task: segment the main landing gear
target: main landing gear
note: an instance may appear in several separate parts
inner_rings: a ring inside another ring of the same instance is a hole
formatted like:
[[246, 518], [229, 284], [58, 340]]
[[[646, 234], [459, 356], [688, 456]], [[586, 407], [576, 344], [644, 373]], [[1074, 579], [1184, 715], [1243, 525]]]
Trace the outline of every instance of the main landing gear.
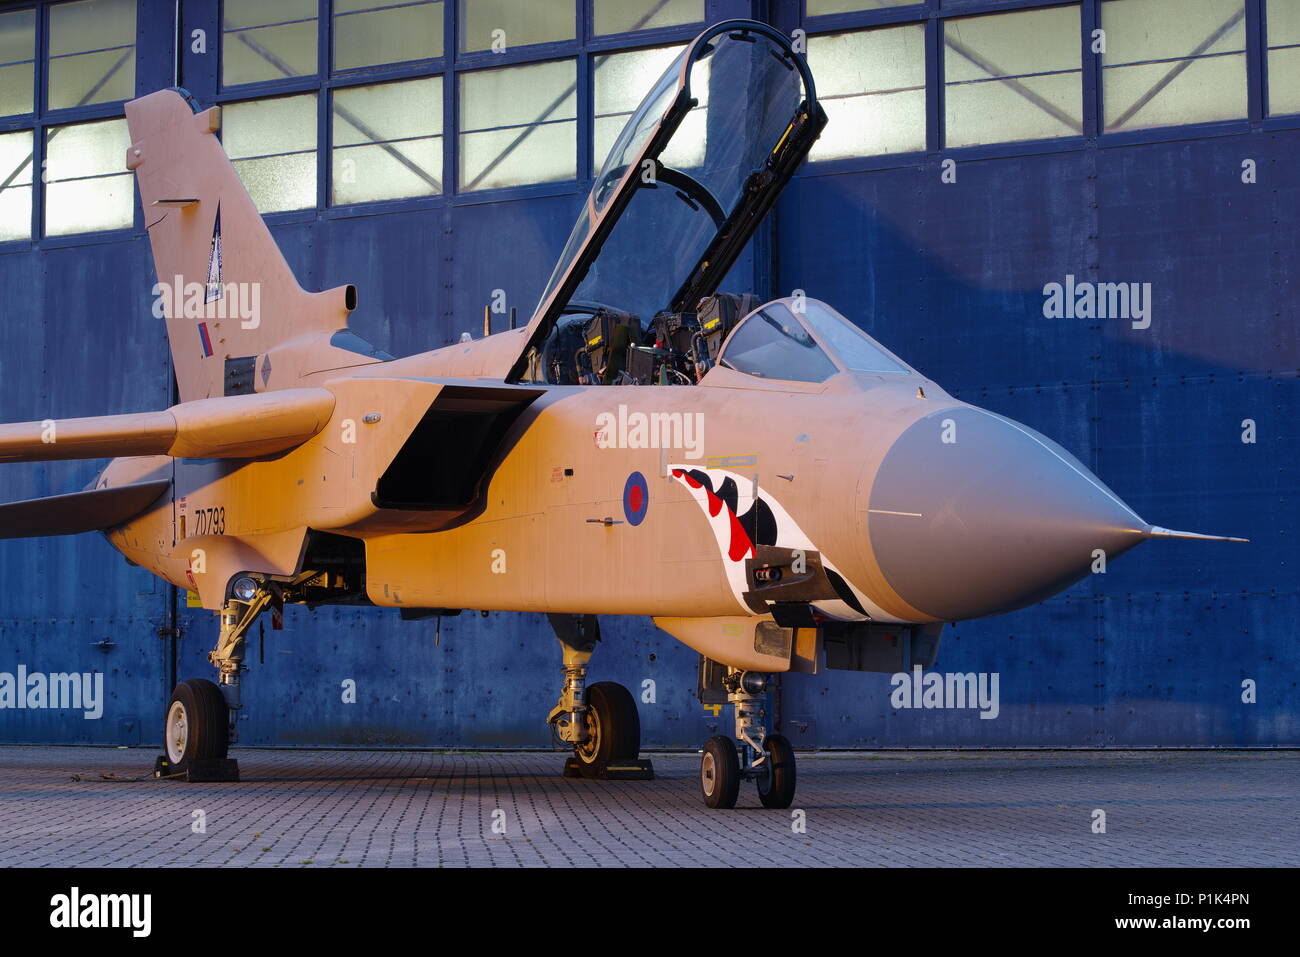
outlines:
[[742, 778], [755, 780], [760, 801], [765, 808], [787, 809], [793, 801], [796, 784], [796, 769], [793, 748], [785, 737], [777, 733], [767, 734], [765, 701], [770, 679], [768, 674], [733, 670], [721, 680], [729, 702], [734, 708], [735, 734], [740, 743], [725, 735], [710, 737], [703, 750], [700, 767], [700, 785], [705, 804], [712, 809], [735, 808]]
[[241, 707], [240, 678], [243, 666], [246, 633], [259, 615], [272, 603], [282, 600], [281, 584], [246, 576], [235, 580], [220, 615], [220, 631], [216, 646], [208, 658], [218, 671], [218, 683], [203, 679], [190, 679], [176, 685], [165, 713], [163, 742], [167, 774], [183, 774], [191, 781], [238, 781], [238, 762], [227, 757], [229, 745], [237, 741], [237, 719]]
[[631, 693], [622, 685], [612, 682], [586, 683], [586, 669], [600, 635], [596, 616], [553, 614], [547, 616], [562, 647], [565, 681], [559, 700], [546, 719], [560, 740], [572, 744], [574, 754], [565, 763], [564, 776], [609, 779], [652, 779], [653, 767], [649, 760], [639, 758], [640, 726], [636, 703]]

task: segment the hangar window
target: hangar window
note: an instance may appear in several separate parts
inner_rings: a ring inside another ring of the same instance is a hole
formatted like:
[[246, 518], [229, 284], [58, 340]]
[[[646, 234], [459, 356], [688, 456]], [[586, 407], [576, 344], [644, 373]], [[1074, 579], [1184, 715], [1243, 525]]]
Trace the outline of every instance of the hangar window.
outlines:
[[808, 37], [807, 60], [816, 80], [818, 96], [830, 121], [810, 153], [811, 161], [924, 150], [926, 134], [925, 27], [919, 23], [904, 26]]
[[1106, 35], [1106, 51], [1103, 58], [1104, 129], [1109, 132], [1197, 122], [1226, 120], [1247, 117], [1245, 3], [1241, 0], [1107, 0], [1102, 5], [1101, 23]]
[[957, 146], [1082, 135], [1082, 94], [1080, 10], [1077, 4], [1011, 13], [948, 20], [943, 23], [946, 145]]
[[222, 85], [228, 86], [310, 75], [317, 72], [317, 0], [276, 0], [275, 4], [261, 0], [223, 0]]
[[1269, 113], [1274, 115], [1300, 113], [1300, 5], [1291, 0], [1268, 0], [1266, 11], [1266, 23], [1268, 42], [1268, 95]]
[[397, 0], [333, 0], [333, 70], [342, 71], [383, 64], [438, 58], [443, 55], [443, 0], [417, 0], [413, 2]]
[[333, 91], [331, 204], [347, 204], [442, 193], [443, 132], [442, 115], [442, 78], [438, 76], [373, 85], [343, 88]]
[[918, 5], [924, 0], [806, 0], [806, 12], [808, 16], [812, 16], [865, 11], [909, 5]]
[[130, 142], [125, 118], [49, 127], [45, 139], [46, 166], [44, 172], [45, 234], [52, 236], [129, 227], [133, 223], [134, 203], [133, 174], [124, 169], [123, 159]]
[[575, 5], [573, 0], [529, 0], [525, 4], [515, 0], [458, 0], [459, 50], [463, 53], [482, 51], [505, 52], [516, 47], [542, 43], [575, 39]]
[[317, 200], [316, 93], [299, 95], [231, 103], [224, 107], [222, 117], [222, 141], [228, 156], [260, 213], [315, 207]]
[[595, 57], [593, 63], [593, 164], [600, 165], [608, 154], [623, 127], [649, 90], [683, 49], [682, 44], [669, 47], [625, 52]]
[[704, 0], [593, 0], [593, 34], [600, 35], [630, 32], [704, 21]]
[[31, 9], [0, 13], [0, 116], [33, 113], [33, 104], [35, 45], [35, 11]]
[[29, 129], [15, 132], [0, 134], [0, 173], [4, 178], [0, 180], [0, 242], [30, 238], [32, 195], [32, 156], [33, 134]]
[[54, 4], [49, 9], [48, 72], [47, 104], [49, 109], [60, 109], [131, 98], [135, 88], [135, 72], [136, 0], [79, 0], [75, 2]]
[[575, 60], [569, 59], [460, 74], [459, 190], [466, 191], [576, 179], [577, 127], [577, 80]]

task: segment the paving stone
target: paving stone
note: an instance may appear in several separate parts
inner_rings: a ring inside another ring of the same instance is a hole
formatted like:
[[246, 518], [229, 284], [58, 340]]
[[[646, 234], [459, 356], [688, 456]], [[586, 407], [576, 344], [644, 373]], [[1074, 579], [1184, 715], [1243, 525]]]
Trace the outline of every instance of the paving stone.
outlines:
[[[651, 782], [602, 782], [562, 778], [560, 752], [311, 751], [235, 749], [243, 781], [237, 784], [187, 784], [176, 781], [104, 781], [102, 775], [131, 778], [149, 774], [152, 750], [0, 746], [0, 866], [228, 867], [583, 866], [1158, 866], [1300, 866], [1300, 753], [1284, 751], [800, 753], [799, 788], [792, 811], [763, 810], [752, 785], [742, 786], [741, 807], [729, 812], [707, 810], [698, 794], [696, 754], [653, 753], [657, 777]], [[1093, 811], [1105, 811], [1106, 833], [1093, 833]], [[203, 833], [194, 832], [195, 810], [203, 810]], [[807, 831], [794, 829], [800, 811]]]

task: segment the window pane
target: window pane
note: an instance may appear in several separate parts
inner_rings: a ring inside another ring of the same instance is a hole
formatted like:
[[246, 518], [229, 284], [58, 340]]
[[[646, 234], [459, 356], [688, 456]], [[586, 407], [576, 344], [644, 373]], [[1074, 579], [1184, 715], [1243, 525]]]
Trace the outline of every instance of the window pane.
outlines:
[[1109, 0], [1102, 5], [1102, 26], [1106, 34], [1106, 52], [1103, 56], [1103, 87], [1105, 130], [1111, 131], [1246, 117], [1247, 95], [1243, 0]]
[[0, 14], [0, 115], [23, 114], [33, 112], [34, 59], [35, 41], [35, 20], [34, 11], [29, 9]]
[[1268, 94], [1270, 115], [1300, 113], [1300, 5], [1292, 0], [1268, 0], [1266, 11], [1268, 54]]
[[133, 176], [124, 169], [126, 151], [131, 142], [124, 118], [49, 128], [46, 134], [45, 205], [45, 234], [49, 236], [131, 227], [133, 219]]
[[334, 96], [331, 204], [345, 204], [442, 193], [442, 77], [433, 77], [385, 84], [336, 90]]
[[0, 241], [30, 238], [32, 190], [32, 154], [33, 136], [31, 130], [0, 134]]
[[594, 18], [593, 32], [598, 35], [636, 31], [704, 21], [704, 0], [593, 0]]
[[783, 303], [774, 303], [764, 307], [740, 324], [727, 341], [720, 358], [722, 362], [738, 371], [762, 378], [812, 382], [821, 382], [838, 372], [836, 367]]
[[830, 120], [810, 154], [810, 159], [817, 160], [924, 150], [926, 129], [924, 25], [916, 24], [890, 28], [812, 37], [808, 39], [808, 62], [816, 79], [818, 96]]
[[1079, 6], [1070, 6], [945, 21], [944, 30], [946, 145], [955, 146], [1078, 135], [1082, 132], [1081, 33]]
[[808, 16], [817, 16], [836, 13], [855, 12], [910, 5], [923, 3], [925, 0], [807, 0], [806, 11]]
[[374, 65], [441, 57], [443, 53], [443, 5], [441, 0], [337, 0], [334, 4], [334, 70], [345, 70]]
[[259, 211], [264, 214], [277, 211], [315, 207], [317, 178], [316, 145], [316, 111], [317, 97], [315, 93], [301, 95], [228, 104], [222, 110], [222, 141], [228, 156]]
[[514, 0], [458, 0], [458, 15], [461, 53], [493, 49], [501, 51], [517, 46], [575, 39], [575, 5], [573, 0], [529, 0], [525, 4]]
[[51, 110], [132, 98], [135, 86], [135, 64], [136, 0], [79, 0], [79, 2], [53, 4], [49, 8], [48, 106]]
[[460, 74], [461, 116], [459, 189], [468, 190], [576, 179], [576, 64], [572, 59], [503, 69]]
[[836, 311], [816, 300], [808, 300], [803, 317], [805, 321], [829, 348], [842, 365], [851, 370], [884, 373], [906, 373], [907, 369], [883, 351], [878, 344]]
[[682, 44], [669, 47], [635, 51], [595, 57], [593, 62], [594, 114], [593, 133], [594, 145], [593, 165], [601, 166], [619, 133], [647, 93], [682, 50]]
[[222, 84], [232, 85], [313, 74], [317, 71], [317, 0], [276, 0], [275, 4], [261, 0], [223, 0]]

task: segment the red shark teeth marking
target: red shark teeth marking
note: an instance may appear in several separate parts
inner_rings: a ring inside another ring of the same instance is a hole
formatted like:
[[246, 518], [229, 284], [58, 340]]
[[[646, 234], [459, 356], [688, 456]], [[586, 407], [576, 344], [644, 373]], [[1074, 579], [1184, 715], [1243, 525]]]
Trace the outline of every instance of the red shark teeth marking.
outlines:
[[734, 512], [728, 509], [728, 515], [730, 522], [731, 539], [728, 554], [729, 558], [734, 562], [738, 562], [746, 557], [751, 556], [755, 553], [753, 545]]
[[725, 506], [729, 528], [729, 540], [727, 548], [727, 557], [733, 562], [739, 562], [756, 554], [753, 544], [734, 511], [717, 495], [688, 473], [680, 469], [672, 469], [671, 474], [694, 489], [704, 488], [707, 503], [706, 507], [710, 517], [716, 517]]

